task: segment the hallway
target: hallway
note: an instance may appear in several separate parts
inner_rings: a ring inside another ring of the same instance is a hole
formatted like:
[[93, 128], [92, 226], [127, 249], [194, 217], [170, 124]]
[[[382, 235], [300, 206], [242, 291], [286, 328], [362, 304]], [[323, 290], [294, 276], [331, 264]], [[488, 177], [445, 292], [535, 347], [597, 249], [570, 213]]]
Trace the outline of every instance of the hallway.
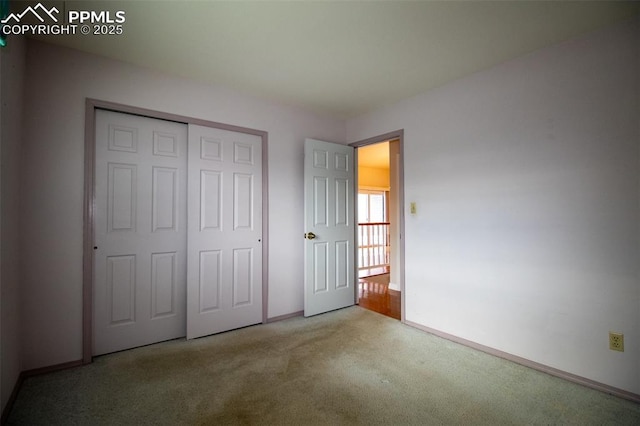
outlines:
[[390, 290], [389, 287], [390, 274], [388, 272], [383, 274], [359, 278], [359, 305], [363, 308], [377, 312], [389, 317], [399, 320], [401, 319], [401, 292], [396, 290]]

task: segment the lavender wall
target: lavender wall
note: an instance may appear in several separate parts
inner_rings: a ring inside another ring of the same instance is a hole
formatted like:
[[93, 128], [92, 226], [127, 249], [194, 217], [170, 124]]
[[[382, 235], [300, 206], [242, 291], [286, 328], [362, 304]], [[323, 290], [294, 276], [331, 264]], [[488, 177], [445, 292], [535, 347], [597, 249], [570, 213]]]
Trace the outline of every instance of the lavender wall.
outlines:
[[[640, 395], [640, 19], [539, 51], [347, 122], [347, 140], [359, 140], [398, 129], [405, 129], [406, 318], [410, 321]], [[608, 350], [609, 330], [625, 333], [625, 353]], [[408, 215], [408, 205], [417, 202], [417, 215]]]
[[21, 342], [19, 268], [18, 248], [19, 244], [19, 197], [20, 193], [19, 174], [22, 125], [22, 96], [25, 53], [25, 43], [22, 37], [9, 37], [8, 46], [0, 49], [0, 400], [1, 404], [0, 411], [4, 409], [22, 369], [21, 354]]
[[27, 57], [23, 181], [24, 188], [21, 209], [24, 218], [22, 230], [23, 252], [29, 259], [29, 267], [24, 269], [24, 368], [28, 369], [81, 359], [82, 301], [82, 247], [84, 112], [84, 102], [87, 97], [268, 131], [270, 221], [269, 272], [269, 318], [303, 310], [303, 263], [301, 234], [303, 230], [303, 142], [306, 137], [343, 142], [345, 130], [343, 121], [282, 105], [256, 99], [231, 90], [190, 81], [76, 51], [29, 40]]

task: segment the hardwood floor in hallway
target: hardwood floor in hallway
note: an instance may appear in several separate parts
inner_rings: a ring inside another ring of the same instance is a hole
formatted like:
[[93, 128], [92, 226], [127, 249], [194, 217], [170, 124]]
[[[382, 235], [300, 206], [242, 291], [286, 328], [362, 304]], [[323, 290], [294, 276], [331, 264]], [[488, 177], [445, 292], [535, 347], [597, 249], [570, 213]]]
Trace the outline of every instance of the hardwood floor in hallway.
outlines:
[[389, 289], [389, 273], [367, 277], [363, 277], [359, 279], [359, 305], [364, 308], [368, 309], [399, 320], [401, 319], [401, 295], [400, 291], [392, 290]]

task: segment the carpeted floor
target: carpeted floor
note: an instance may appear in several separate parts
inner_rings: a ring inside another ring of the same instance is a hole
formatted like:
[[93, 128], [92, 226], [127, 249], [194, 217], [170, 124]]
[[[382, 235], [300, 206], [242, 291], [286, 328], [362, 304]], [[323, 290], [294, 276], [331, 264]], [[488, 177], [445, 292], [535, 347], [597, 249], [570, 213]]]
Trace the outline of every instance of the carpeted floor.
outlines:
[[429, 424], [542, 425], [560, 424], [589, 425], [640, 425], [640, 405], [568, 382], [427, 334], [357, 306], [310, 318], [296, 318], [271, 324], [256, 326], [192, 341], [177, 340], [96, 358], [91, 365], [26, 379], [7, 422], [11, 425], [122, 425], [288, 424], [292, 425], [329, 424]]

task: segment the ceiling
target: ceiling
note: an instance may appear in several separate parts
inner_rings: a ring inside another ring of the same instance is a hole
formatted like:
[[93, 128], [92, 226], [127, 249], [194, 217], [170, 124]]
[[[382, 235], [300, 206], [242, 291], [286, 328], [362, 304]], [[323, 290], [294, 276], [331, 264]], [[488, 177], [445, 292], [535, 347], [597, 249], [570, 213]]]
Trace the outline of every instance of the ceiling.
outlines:
[[367, 167], [388, 170], [390, 167], [389, 142], [381, 142], [383, 143], [378, 143], [361, 147], [358, 148], [358, 167]]
[[[233, 2], [176, 0], [172, 1], [41, 1], [46, 5], [57, 5], [60, 10], [125, 11], [124, 34], [105, 36], [85, 35], [39, 37], [43, 40], [203, 82], [226, 86], [253, 96], [342, 118], [353, 117], [442, 85], [448, 82], [538, 49], [640, 14], [640, 2], [622, 1], [412, 1], [361, 1]], [[23, 9], [24, 2], [13, 2], [13, 9]]]

